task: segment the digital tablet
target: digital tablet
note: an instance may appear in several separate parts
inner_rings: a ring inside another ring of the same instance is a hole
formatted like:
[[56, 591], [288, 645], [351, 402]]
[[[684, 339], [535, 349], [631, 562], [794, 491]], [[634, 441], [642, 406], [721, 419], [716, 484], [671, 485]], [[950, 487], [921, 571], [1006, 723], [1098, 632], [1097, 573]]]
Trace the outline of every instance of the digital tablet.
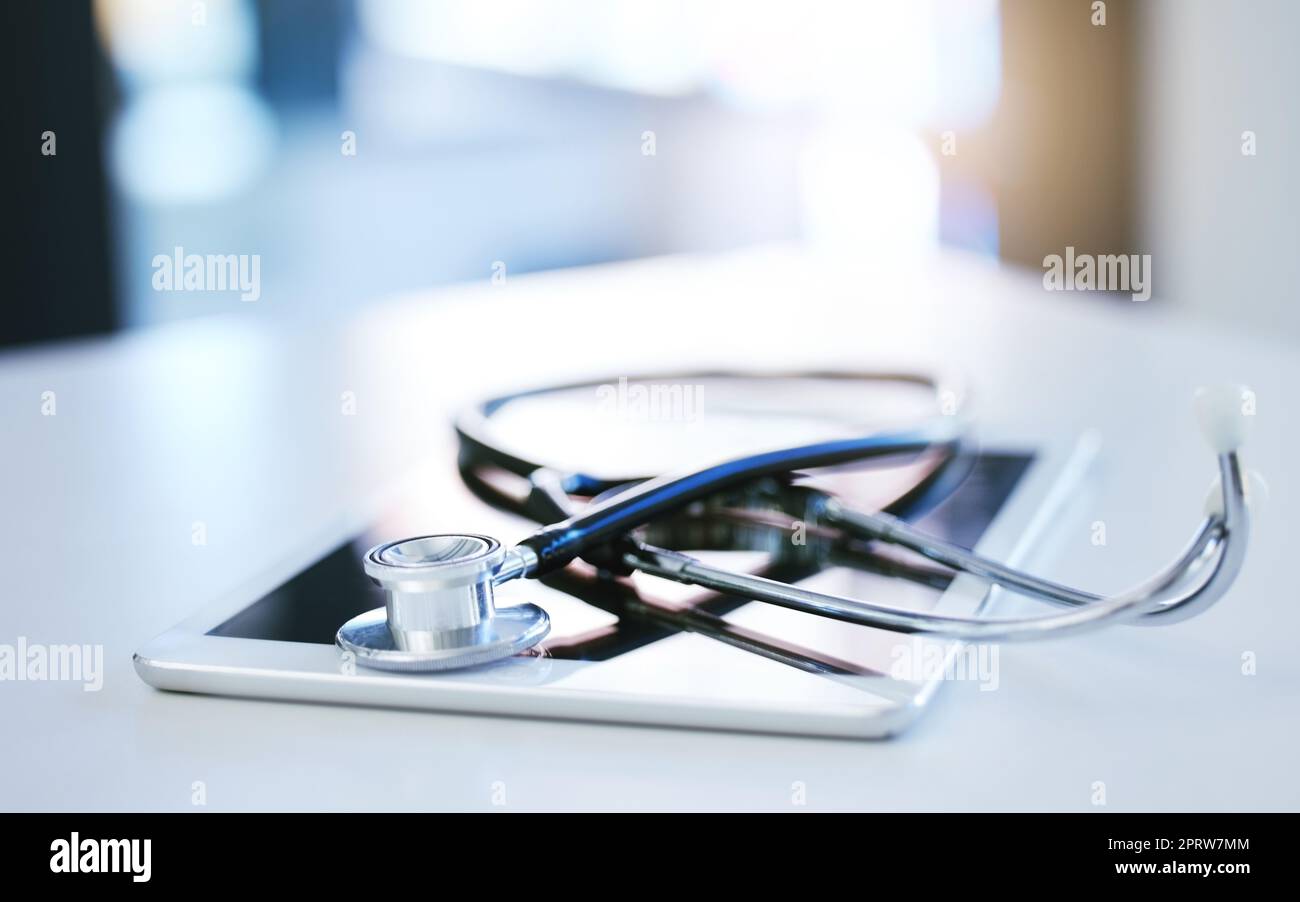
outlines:
[[[682, 727], [853, 737], [888, 737], [914, 721], [945, 679], [970, 679], [996, 683], [997, 649], [903, 635], [719, 594], [646, 576], [609, 577], [578, 562], [546, 581], [515, 580], [498, 589], [498, 607], [531, 601], [547, 609], [553, 625], [549, 636], [531, 651], [493, 664], [437, 674], [403, 674], [366, 669], [333, 644], [337, 627], [355, 614], [384, 605], [384, 595], [362, 572], [362, 554], [374, 544], [408, 535], [470, 529], [512, 542], [535, 528], [525, 520], [489, 508], [456, 482], [415, 476], [379, 516], [335, 535], [318, 537], [267, 573], [149, 642], [135, 654], [135, 669], [146, 682], [162, 690], [492, 715], [652, 724]], [[1077, 483], [1092, 456], [1091, 441], [1035, 448], [1012, 442], [968, 452], [954, 484], [935, 487], [940, 494], [906, 512], [904, 517], [939, 536], [1013, 564], [1019, 564]], [[695, 552], [712, 562], [787, 579], [808, 587], [903, 608], [970, 616], [991, 607], [988, 585], [968, 575], [955, 577], [902, 549], [867, 547], [821, 553], [788, 566], [760, 542], [738, 549]], [[878, 479], [878, 472], [866, 471], [844, 479]]]

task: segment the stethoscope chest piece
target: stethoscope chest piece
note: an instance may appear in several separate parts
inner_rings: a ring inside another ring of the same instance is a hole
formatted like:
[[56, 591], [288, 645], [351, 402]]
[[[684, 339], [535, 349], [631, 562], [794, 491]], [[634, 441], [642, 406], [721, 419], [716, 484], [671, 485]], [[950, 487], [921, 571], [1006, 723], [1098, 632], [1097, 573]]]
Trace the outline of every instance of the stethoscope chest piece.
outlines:
[[363, 666], [391, 671], [426, 672], [457, 669], [496, 661], [528, 649], [545, 637], [550, 627], [548, 615], [537, 605], [527, 604], [496, 610], [493, 596], [494, 578], [506, 555], [500, 543], [488, 536], [449, 534], [416, 537], [378, 545], [366, 553], [363, 569], [387, 594], [386, 606], [354, 617], [337, 630], [336, 644]]

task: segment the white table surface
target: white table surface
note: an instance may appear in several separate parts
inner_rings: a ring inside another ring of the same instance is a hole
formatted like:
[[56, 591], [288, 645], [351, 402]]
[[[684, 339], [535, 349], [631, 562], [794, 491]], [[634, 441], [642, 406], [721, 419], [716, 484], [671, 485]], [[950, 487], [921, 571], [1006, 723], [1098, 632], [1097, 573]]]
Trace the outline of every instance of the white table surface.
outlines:
[[[208, 809], [793, 809], [794, 783], [804, 784], [807, 809], [1093, 810], [1093, 783], [1105, 782], [1107, 810], [1300, 808], [1297, 768], [1300, 602], [1293, 573], [1300, 530], [1294, 463], [1300, 359], [1292, 346], [1177, 317], [1168, 308], [1044, 291], [1039, 278], [956, 257], [886, 273], [776, 247], [715, 258], [647, 261], [465, 286], [377, 304], [352, 321], [327, 324], [278, 318], [271, 299], [232, 307], [232, 314], [99, 341], [0, 355], [0, 573], [0, 642], [103, 643], [105, 687], [85, 693], [78, 684], [0, 682], [0, 809], [192, 809], [192, 784], [204, 783]], [[1228, 598], [1201, 618], [1163, 629], [1120, 628], [1048, 644], [1003, 646], [998, 691], [954, 681], [915, 728], [894, 741], [860, 742], [348, 708], [159, 693], [136, 678], [130, 656], [142, 643], [286, 554], [286, 539], [354, 510], [393, 473], [440, 454], [454, 477], [447, 415], [460, 401], [533, 381], [704, 365], [861, 367], [939, 362], [968, 372], [985, 428], [1052, 437], [1097, 427], [1105, 441], [1094, 481], [1059, 521], [1039, 565], [1050, 575], [1109, 591], [1127, 586], [1173, 555], [1192, 530], [1215, 468], [1190, 415], [1194, 387], [1231, 378], [1257, 390], [1259, 413], [1247, 459], [1270, 485], [1244, 574]], [[622, 323], [614, 337], [574, 336], [573, 322]], [[41, 416], [41, 392], [56, 391], [57, 415]], [[357, 415], [340, 415], [341, 392], [356, 392]], [[193, 522], [206, 523], [208, 545], [191, 543]], [[1093, 545], [1091, 525], [1106, 523], [1107, 545]], [[1256, 655], [1257, 674], [1241, 674], [1244, 652]]]

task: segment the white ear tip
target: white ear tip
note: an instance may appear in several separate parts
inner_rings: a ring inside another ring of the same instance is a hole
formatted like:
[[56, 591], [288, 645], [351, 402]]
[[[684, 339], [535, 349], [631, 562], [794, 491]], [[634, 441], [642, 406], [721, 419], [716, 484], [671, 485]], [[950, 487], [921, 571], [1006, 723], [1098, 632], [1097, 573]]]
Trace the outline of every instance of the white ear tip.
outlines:
[[1198, 389], [1195, 395], [1195, 408], [1202, 431], [1208, 442], [1218, 455], [1237, 450], [1245, 441], [1248, 425], [1254, 412], [1254, 393], [1244, 386], [1232, 385]]

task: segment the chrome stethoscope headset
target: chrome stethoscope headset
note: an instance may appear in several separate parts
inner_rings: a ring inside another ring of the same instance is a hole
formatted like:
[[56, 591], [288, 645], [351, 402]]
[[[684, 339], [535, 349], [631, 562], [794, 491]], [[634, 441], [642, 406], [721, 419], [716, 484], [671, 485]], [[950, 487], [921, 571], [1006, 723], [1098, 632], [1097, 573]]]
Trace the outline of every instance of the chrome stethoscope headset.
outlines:
[[[1107, 597], [1051, 582], [928, 535], [888, 513], [854, 511], [827, 492], [808, 493], [807, 521], [848, 538], [897, 544], [949, 568], [1065, 609], [1046, 615], [997, 619], [943, 615], [883, 606], [715, 567], [682, 553], [648, 545], [635, 532], [651, 522], [763, 478], [878, 458], [955, 449], [963, 433], [959, 399], [951, 384], [923, 376], [891, 374], [805, 374], [822, 379], [862, 379], [924, 386], [940, 401], [936, 416], [905, 430], [889, 430], [746, 455], [681, 474], [662, 475], [632, 484], [607, 482], [579, 473], [563, 474], [516, 456], [490, 440], [489, 418], [520, 395], [494, 399], [465, 412], [457, 421], [462, 473], [483, 462], [529, 480], [529, 510], [540, 519], [555, 519], [507, 551], [495, 538], [470, 534], [425, 535], [377, 545], [365, 554], [364, 570], [386, 593], [386, 606], [355, 617], [339, 628], [336, 643], [365, 666], [393, 671], [443, 671], [488, 663], [527, 650], [546, 636], [551, 625], [544, 609], [528, 603], [496, 610], [493, 589], [511, 579], [542, 577], [580, 558], [608, 572], [644, 573], [860, 625], [961, 640], [1024, 640], [1080, 633], [1116, 620], [1143, 625], [1173, 624], [1204, 611], [1224, 595], [1243, 566], [1249, 532], [1246, 483], [1237, 451], [1245, 434], [1244, 388], [1200, 390], [1195, 401], [1202, 430], [1217, 456], [1219, 474], [1207, 500], [1206, 515], [1182, 553], [1152, 577], [1125, 591]], [[531, 392], [525, 395], [598, 386], [593, 382]], [[574, 494], [594, 499], [575, 512]]]

